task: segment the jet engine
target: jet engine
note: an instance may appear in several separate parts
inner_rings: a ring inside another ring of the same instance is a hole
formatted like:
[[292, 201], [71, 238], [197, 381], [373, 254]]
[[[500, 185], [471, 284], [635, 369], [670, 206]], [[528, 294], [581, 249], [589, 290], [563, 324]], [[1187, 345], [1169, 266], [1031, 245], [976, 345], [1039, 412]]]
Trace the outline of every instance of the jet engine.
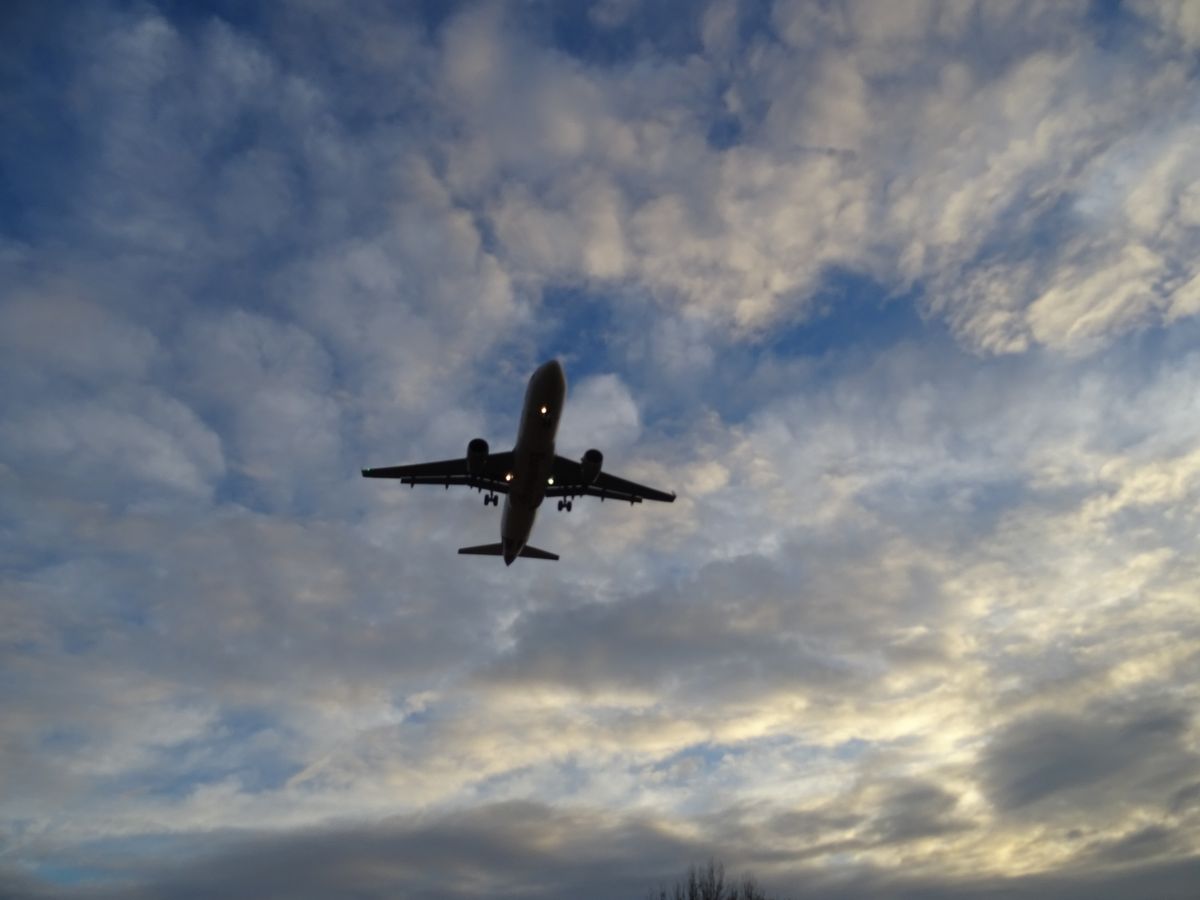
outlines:
[[489, 446], [487, 441], [481, 438], [475, 438], [469, 442], [466, 459], [468, 472], [473, 476], [483, 475], [489, 453]]
[[591, 484], [595, 482], [599, 476], [603, 461], [603, 454], [598, 450], [593, 448], [586, 451], [581, 460], [581, 475], [582, 479], [585, 484]]

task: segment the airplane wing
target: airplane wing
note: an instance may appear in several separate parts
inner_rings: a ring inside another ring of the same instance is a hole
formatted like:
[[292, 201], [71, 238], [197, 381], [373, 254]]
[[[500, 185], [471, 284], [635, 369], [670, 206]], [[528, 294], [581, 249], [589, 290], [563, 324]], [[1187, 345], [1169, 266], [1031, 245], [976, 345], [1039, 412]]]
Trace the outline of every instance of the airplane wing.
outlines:
[[488, 455], [482, 470], [477, 476], [469, 472], [466, 457], [419, 464], [362, 469], [362, 477], [397, 479], [408, 485], [426, 484], [447, 486], [460, 485], [507, 494], [510, 486], [505, 477], [511, 471], [512, 451]]
[[636, 503], [648, 500], [673, 503], [677, 495], [635, 483], [601, 471], [594, 483], [585, 483], [582, 476], [582, 467], [579, 462], [557, 455], [552, 466], [553, 485], [546, 489], [546, 497], [570, 497], [587, 495]]

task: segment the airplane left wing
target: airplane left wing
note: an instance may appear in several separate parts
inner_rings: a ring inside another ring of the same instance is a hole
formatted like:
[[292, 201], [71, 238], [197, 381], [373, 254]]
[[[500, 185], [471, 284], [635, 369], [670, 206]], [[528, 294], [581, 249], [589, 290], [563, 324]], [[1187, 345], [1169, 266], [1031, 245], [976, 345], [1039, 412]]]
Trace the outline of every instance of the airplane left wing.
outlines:
[[449, 486], [454, 485], [463, 485], [505, 494], [509, 492], [510, 486], [505, 476], [512, 471], [512, 452], [491, 454], [485, 459], [482, 471], [475, 475], [469, 471], [467, 459], [462, 458], [408, 465], [362, 469], [362, 476], [369, 478], [384, 478], [399, 479], [401, 483], [410, 485], [425, 484]]
[[583, 468], [579, 462], [557, 455], [552, 466], [553, 484], [547, 488], [545, 496], [552, 497], [595, 496], [604, 499], [612, 499], [635, 503], [650, 500], [662, 502], [674, 502], [676, 495], [620, 478], [601, 471], [594, 482], [586, 483], [583, 477]]

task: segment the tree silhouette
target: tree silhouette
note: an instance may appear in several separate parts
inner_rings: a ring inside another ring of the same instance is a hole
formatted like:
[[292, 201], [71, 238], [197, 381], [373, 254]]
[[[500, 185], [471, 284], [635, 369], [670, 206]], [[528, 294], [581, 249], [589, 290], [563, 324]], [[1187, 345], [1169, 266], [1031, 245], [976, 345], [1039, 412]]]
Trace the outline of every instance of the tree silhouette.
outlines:
[[657, 893], [651, 891], [647, 900], [773, 900], [758, 887], [752, 875], [746, 875], [738, 882], [727, 883], [723, 863], [710, 859], [706, 866], [691, 866], [683, 878], [675, 883], [670, 890], [665, 886], [660, 887]]

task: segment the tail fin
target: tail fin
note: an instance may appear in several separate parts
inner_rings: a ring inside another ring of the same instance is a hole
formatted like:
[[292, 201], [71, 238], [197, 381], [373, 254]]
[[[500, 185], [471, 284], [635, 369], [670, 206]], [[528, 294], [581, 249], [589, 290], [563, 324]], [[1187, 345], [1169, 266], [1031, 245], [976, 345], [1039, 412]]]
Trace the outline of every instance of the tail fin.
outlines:
[[[459, 548], [458, 553], [466, 555], [503, 556], [503, 545], [498, 543]], [[520, 552], [519, 557], [541, 559], [559, 561], [559, 555], [527, 545]]]

